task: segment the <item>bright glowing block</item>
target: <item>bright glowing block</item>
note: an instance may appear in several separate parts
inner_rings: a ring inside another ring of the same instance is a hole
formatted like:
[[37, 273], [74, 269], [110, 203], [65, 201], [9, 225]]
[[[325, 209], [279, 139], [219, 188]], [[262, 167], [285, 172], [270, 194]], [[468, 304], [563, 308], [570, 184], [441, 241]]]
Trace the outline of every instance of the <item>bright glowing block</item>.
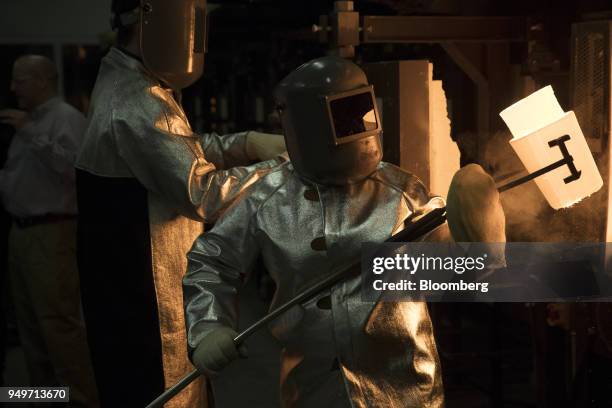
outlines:
[[432, 193], [442, 196], [446, 198], [449, 187], [453, 176], [460, 167], [460, 153], [457, 145], [451, 137], [451, 124], [448, 117], [447, 100], [442, 85], [442, 81], [432, 79], [433, 66], [430, 63], [429, 102], [430, 106], [429, 111], [429, 179], [430, 183], [429, 188]]
[[514, 104], [499, 114], [507, 125], [514, 136], [510, 143], [513, 148], [528, 171], [532, 173], [553, 163], [563, 158], [559, 147], [549, 146], [549, 142], [567, 134], [571, 138], [565, 143], [574, 160], [574, 164], [581, 175], [579, 179], [566, 184], [563, 180], [571, 174], [568, 166], [563, 166], [535, 179], [536, 183], [553, 209], [558, 209], [570, 206], [589, 196], [600, 189], [603, 185], [603, 181], [573, 111], [563, 112], [557, 100], [551, 87], [547, 86]]
[[526, 136], [560, 119], [565, 113], [559, 104], [555, 96], [551, 86], [546, 86], [519, 101], [502, 111], [500, 115], [507, 125], [515, 139]]

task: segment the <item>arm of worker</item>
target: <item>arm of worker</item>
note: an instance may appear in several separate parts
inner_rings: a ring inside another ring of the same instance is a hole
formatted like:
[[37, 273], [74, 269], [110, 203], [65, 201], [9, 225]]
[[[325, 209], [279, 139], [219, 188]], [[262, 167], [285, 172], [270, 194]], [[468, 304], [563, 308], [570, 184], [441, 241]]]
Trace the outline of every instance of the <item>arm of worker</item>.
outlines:
[[405, 195], [412, 214], [405, 223], [414, 222], [433, 209], [442, 207], [446, 204], [448, 221], [426, 236], [424, 240], [430, 242], [447, 242], [453, 240], [457, 242], [473, 242], [502, 243], [506, 242], [505, 231], [505, 217], [494, 181], [479, 165], [470, 164], [457, 171], [453, 178], [449, 189], [447, 203], [440, 197], [432, 196], [420, 180], [416, 179], [407, 186]]
[[188, 254], [188, 265], [187, 272], [183, 279], [183, 293], [189, 355], [193, 363], [200, 371], [209, 375], [217, 373], [239, 356], [240, 351], [233, 342], [236, 332], [238, 320], [238, 291], [251, 270], [259, 251], [255, 229], [256, 206], [249, 196], [234, 203], [231, 211], [221, 218], [213, 228], [199, 237]]
[[273, 159], [282, 154], [286, 149], [283, 135], [264, 133], [252, 131], [223, 135], [223, 136], [213, 133], [202, 134], [200, 137], [204, 153], [208, 161], [212, 162], [219, 169], [225, 169], [237, 166], [244, 166], [256, 161], [265, 161]]
[[420, 241], [433, 242], [487, 243], [486, 248], [488, 255], [487, 270], [477, 278], [483, 280], [497, 269], [506, 267], [505, 252], [505, 217], [494, 181], [480, 166], [473, 164], [464, 167], [457, 171], [452, 180], [449, 190], [447, 203], [440, 197], [432, 196], [420, 180], [415, 177], [404, 188], [406, 205], [404, 210], [407, 215], [404, 222], [397, 226], [394, 234], [407, 227], [434, 209], [446, 206], [447, 221], [420, 239]]
[[447, 203], [447, 225], [455, 242], [472, 242], [487, 243], [488, 258], [487, 263], [487, 272], [479, 278], [483, 279], [498, 268], [506, 268], [505, 247], [506, 238], [505, 231], [505, 216], [500, 200], [500, 196], [493, 179], [478, 164], [470, 164], [457, 171], [453, 178], [449, 189]]
[[448, 192], [447, 207], [448, 226], [455, 241], [460, 242], [475, 242], [498, 243], [506, 242], [505, 227], [505, 216], [501, 203], [499, 193], [492, 178], [478, 164], [470, 164], [457, 171], [453, 178]]
[[163, 95], [164, 90], [159, 90], [148, 98], [136, 105], [123, 106], [119, 104], [113, 108], [111, 120], [113, 136], [119, 153], [136, 178], [142, 183], [147, 190], [159, 196], [170, 206], [181, 214], [190, 218], [212, 223], [246, 188], [259, 179], [265, 170], [280, 164], [280, 159], [263, 162], [247, 167], [236, 167], [224, 170], [218, 170], [214, 163], [209, 161], [200, 142], [200, 137], [194, 133], [176, 107], [172, 106], [173, 100], [170, 95]]

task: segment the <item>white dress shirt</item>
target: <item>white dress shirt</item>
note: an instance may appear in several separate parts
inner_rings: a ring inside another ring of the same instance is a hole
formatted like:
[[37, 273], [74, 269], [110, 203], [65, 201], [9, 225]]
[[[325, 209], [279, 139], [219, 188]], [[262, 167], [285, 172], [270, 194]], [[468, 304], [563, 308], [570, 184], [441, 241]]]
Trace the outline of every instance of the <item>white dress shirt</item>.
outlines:
[[15, 217], [21, 218], [53, 214], [56, 215], [77, 214], [74, 164], [86, 127], [86, 119], [78, 110], [58, 98], [54, 97], [41, 105], [31, 112], [25, 125], [17, 131], [10, 146], [5, 167], [0, 172], [0, 196], [6, 210]]

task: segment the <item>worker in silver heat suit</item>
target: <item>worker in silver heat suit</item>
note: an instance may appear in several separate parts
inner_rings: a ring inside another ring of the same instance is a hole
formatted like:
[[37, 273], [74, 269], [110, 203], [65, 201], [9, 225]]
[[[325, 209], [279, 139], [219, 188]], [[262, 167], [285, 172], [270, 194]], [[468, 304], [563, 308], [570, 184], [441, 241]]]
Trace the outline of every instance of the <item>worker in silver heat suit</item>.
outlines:
[[[202, 75], [206, 45], [206, 0], [112, 0], [113, 26], [118, 32], [118, 44], [103, 58], [93, 94], [88, 127], [77, 162], [78, 226], [78, 256], [83, 308], [96, 381], [103, 407], [143, 407], [193, 369], [187, 357], [185, 325], [183, 315], [181, 282], [187, 263], [185, 256], [193, 241], [203, 230], [203, 220], [212, 220], [247, 186], [258, 178], [256, 168], [276, 165], [275, 160], [249, 168], [235, 167], [275, 157], [285, 151], [283, 137], [247, 131], [225, 136], [194, 133], [180, 104], [180, 91]], [[201, 406], [205, 399], [203, 383], [198, 381], [175, 398], [167, 407]]]
[[[442, 198], [431, 196], [418, 178], [393, 165], [381, 162], [380, 125], [373, 90], [362, 70], [352, 62], [334, 57], [324, 57], [304, 64], [279, 84], [276, 95], [291, 161], [271, 170], [251, 188], [211, 230], [198, 238], [188, 255], [188, 270], [183, 280], [183, 287], [189, 347], [193, 363], [201, 372], [215, 374], [240, 354], [233, 342], [237, 321], [237, 298], [240, 286], [260, 255], [277, 286], [271, 308], [277, 307], [339, 266], [359, 258], [361, 242], [381, 242], [402, 229], [418, 215], [445, 204]], [[427, 306], [424, 302], [366, 302], [361, 300], [360, 281], [359, 276], [339, 284], [302, 305], [291, 309], [270, 325], [271, 331], [282, 345], [281, 382], [281, 407], [420, 407], [443, 407], [444, 399], [439, 360]], [[455, 176], [449, 199], [452, 233], [473, 241], [504, 241], [504, 217], [493, 181], [475, 164], [459, 171]], [[473, 228], [464, 223], [476, 216], [487, 220]], [[444, 239], [444, 231], [436, 231], [438, 239]]]

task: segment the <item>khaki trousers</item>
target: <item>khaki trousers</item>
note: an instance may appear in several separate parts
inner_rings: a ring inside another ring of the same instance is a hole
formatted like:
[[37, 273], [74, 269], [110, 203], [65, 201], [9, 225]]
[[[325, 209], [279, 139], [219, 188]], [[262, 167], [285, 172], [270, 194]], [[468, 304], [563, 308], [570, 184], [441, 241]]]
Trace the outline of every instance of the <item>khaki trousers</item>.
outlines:
[[99, 405], [80, 307], [79, 279], [76, 264], [76, 221], [67, 220], [21, 228], [13, 223], [9, 238], [9, 277], [19, 333], [32, 386], [70, 386], [70, 407], [98, 407]]

